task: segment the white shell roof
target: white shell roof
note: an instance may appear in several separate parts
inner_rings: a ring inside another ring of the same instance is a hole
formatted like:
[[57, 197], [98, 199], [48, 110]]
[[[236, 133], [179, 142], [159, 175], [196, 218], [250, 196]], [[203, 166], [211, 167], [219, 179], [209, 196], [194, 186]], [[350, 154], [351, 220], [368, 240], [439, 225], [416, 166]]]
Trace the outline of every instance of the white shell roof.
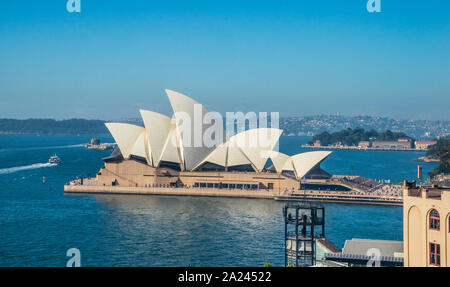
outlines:
[[220, 145], [214, 150], [203, 160], [193, 169], [195, 169], [202, 165], [203, 163], [208, 162], [221, 166], [226, 166], [228, 150], [228, 142], [227, 142]]
[[215, 149], [203, 160], [197, 165], [194, 169], [206, 162], [210, 162], [222, 166], [233, 166], [251, 164], [256, 170], [261, 171], [269, 157], [270, 153], [276, 144], [283, 130], [267, 128], [261, 128], [244, 131], [231, 137], [227, 142], [222, 144]]
[[130, 152], [130, 154], [138, 156], [146, 159], [148, 164], [152, 165], [152, 163], [151, 159], [147, 156], [151, 153], [149, 153], [148, 140], [147, 135], [145, 129], [141, 132], [141, 133], [136, 140], [136, 141]]
[[285, 163], [282, 168], [282, 171], [294, 171], [294, 167], [293, 165], [292, 158], [289, 158]]
[[153, 161], [154, 166], [158, 166], [162, 158], [169, 136], [172, 127], [171, 118], [165, 115], [158, 113], [150, 111], [144, 110], [140, 110], [141, 116], [142, 117], [147, 134], [151, 152], [151, 157]]
[[253, 164], [245, 155], [240, 148], [230, 143], [230, 141], [228, 141], [220, 145], [195, 167], [194, 169], [200, 167], [203, 163], [208, 162], [215, 164], [220, 166], [227, 167], [242, 165]]
[[[128, 159], [132, 154], [146, 159], [148, 164], [156, 167], [163, 161], [179, 163], [182, 170], [194, 170], [206, 162], [210, 162], [225, 167], [251, 164], [256, 171], [261, 171], [270, 157], [277, 172], [288, 171], [293, 171], [298, 179], [302, 178], [313, 168], [332, 153], [328, 151], [320, 151], [308, 152], [290, 156], [273, 150], [283, 130], [272, 128], [261, 128], [248, 130], [230, 137], [228, 141], [221, 143], [216, 147], [209, 147], [202, 145], [203, 142], [201, 138], [200, 146], [196, 146], [194, 136], [196, 136], [194, 128], [195, 123], [191, 122], [189, 127], [190, 135], [182, 136], [182, 129], [178, 124], [183, 121], [182, 114], [189, 116], [195, 122], [195, 117], [200, 117], [201, 131], [208, 129], [208, 125], [204, 125], [201, 119], [209, 111], [192, 99], [184, 95], [170, 90], [165, 90], [168, 96], [174, 112], [175, 118], [173, 119], [165, 115], [150, 111], [140, 110], [145, 128], [134, 125], [122, 123], [109, 123], [105, 124], [114, 138], [124, 158]], [[223, 139], [226, 140], [226, 134], [223, 129]]]
[[256, 129], [253, 129], [242, 132], [230, 138], [230, 145], [237, 147], [243, 152], [246, 157], [252, 164], [256, 170], [261, 171], [264, 167], [270, 155], [270, 153], [273, 149], [282, 133], [282, 130], [273, 128], [260, 128]]
[[[194, 100], [180, 93], [166, 89], [166, 92], [169, 98], [175, 117], [179, 124], [189, 124], [190, 126], [189, 130], [190, 134], [188, 135], [182, 135], [182, 145], [183, 149], [184, 163], [186, 170], [191, 170], [195, 167], [218, 146], [208, 147], [203, 144], [203, 135], [201, 132], [205, 131], [209, 126], [203, 123], [203, 117], [209, 112], [205, 107]], [[187, 115], [191, 119], [189, 123], [183, 123], [183, 115]]]
[[314, 151], [310, 152], [307, 152], [298, 154], [291, 157], [292, 162], [294, 167], [296, 177], [300, 179], [304, 177], [312, 168], [321, 162], [331, 154], [333, 152], [327, 151]]
[[[145, 144], [145, 141], [143, 141], [142, 133], [146, 134], [145, 133], [145, 129], [142, 127], [134, 125], [122, 123], [105, 123], [106, 126], [115, 140], [124, 158], [128, 158], [132, 152], [137, 153], [138, 156], [142, 156], [142, 149], [135, 145], [138, 141], [140, 145], [141, 144]], [[143, 156], [147, 159], [146, 155]], [[145, 145], [144, 148], [145, 151]]]
[[[284, 170], [289, 170], [289, 169], [286, 169], [287, 168], [289, 168], [289, 164], [288, 166], [287, 163], [291, 163], [290, 165], [291, 167], [292, 168], [292, 163], [290, 159], [290, 156], [286, 154], [279, 152], [275, 151], [271, 151], [270, 156], [271, 159], [277, 173], [281, 173]], [[285, 164], [286, 166], [286, 168], [285, 168]], [[292, 170], [294, 169], [290, 169], [290, 170]]]
[[180, 146], [181, 144], [180, 139], [177, 134], [177, 129], [176, 124], [175, 122], [171, 122], [170, 130], [163, 148], [163, 151], [161, 156], [161, 160], [171, 162], [182, 163], [182, 159], [180, 155]]
[[237, 166], [242, 165], [252, 164], [252, 163], [246, 156], [242, 151], [240, 148], [234, 146], [229, 144], [228, 148], [227, 159], [227, 167]]

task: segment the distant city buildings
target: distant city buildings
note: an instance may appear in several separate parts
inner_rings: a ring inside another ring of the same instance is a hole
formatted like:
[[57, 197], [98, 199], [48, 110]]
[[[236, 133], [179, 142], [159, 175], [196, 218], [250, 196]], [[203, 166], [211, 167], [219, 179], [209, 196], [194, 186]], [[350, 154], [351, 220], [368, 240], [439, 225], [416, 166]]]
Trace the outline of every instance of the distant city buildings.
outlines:
[[285, 131], [285, 135], [296, 135], [301, 136], [306, 135], [311, 136], [325, 131], [334, 132], [349, 128], [355, 129], [359, 127], [368, 130], [374, 129], [378, 131], [383, 130], [390, 130], [394, 132], [403, 132], [414, 138], [427, 139], [432, 139], [441, 137], [450, 134], [450, 121], [410, 120], [401, 120], [383, 117], [367, 116], [349, 116], [327, 115], [318, 115], [314, 116], [286, 117], [280, 118], [280, 127]]

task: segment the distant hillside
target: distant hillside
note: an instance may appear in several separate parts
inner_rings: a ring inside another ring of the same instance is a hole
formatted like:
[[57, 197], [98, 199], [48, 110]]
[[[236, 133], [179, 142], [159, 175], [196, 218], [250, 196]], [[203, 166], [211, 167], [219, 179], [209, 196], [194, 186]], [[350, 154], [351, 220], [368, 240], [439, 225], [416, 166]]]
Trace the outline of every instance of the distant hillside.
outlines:
[[106, 121], [98, 120], [72, 119], [65, 120], [43, 119], [28, 119], [24, 120], [10, 119], [0, 119], [0, 133], [23, 134], [87, 134], [94, 135], [107, 134], [109, 133], [104, 124]]

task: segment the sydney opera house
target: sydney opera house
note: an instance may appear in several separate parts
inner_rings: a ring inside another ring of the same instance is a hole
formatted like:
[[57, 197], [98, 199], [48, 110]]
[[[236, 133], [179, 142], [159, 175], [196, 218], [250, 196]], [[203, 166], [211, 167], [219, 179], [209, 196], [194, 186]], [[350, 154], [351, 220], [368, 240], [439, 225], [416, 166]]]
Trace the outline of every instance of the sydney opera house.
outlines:
[[[228, 137], [223, 127], [223, 139], [219, 144], [212, 146], [203, 144], [193, 145], [192, 140], [195, 136], [194, 122], [190, 123], [180, 117], [183, 115], [192, 118], [204, 116], [208, 111], [205, 107], [185, 95], [170, 90], [166, 91], [175, 116], [171, 117], [153, 111], [139, 110], [145, 127], [122, 123], [105, 123], [118, 146], [110, 156], [103, 159], [105, 164], [98, 173], [96, 180], [99, 186], [156, 187], [212, 188], [223, 189], [261, 189], [279, 191], [299, 189], [304, 179], [313, 178], [326, 178], [331, 176], [320, 168], [320, 163], [332, 153], [327, 151], [306, 152], [290, 156], [274, 150], [283, 130], [272, 128], [258, 128], [246, 130]], [[209, 127], [201, 121], [203, 130]], [[179, 126], [183, 121], [185, 125], [183, 129]]]

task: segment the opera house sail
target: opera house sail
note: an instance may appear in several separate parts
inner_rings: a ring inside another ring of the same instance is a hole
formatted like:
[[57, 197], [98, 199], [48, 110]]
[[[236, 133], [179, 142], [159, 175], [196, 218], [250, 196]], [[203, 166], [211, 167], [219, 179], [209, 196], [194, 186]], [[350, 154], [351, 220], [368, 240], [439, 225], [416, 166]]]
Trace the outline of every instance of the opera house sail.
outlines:
[[276, 128], [258, 128], [246, 130], [230, 136], [220, 123], [216, 128], [214, 145], [203, 142], [202, 133], [211, 128], [211, 124], [205, 124], [204, 118], [209, 112], [204, 106], [183, 94], [170, 90], [166, 90], [174, 115], [170, 117], [153, 111], [140, 110], [144, 127], [122, 123], [105, 123], [118, 146], [110, 156], [103, 159], [105, 164], [96, 176], [96, 184], [102, 186], [151, 187], [167, 187], [235, 189], [253, 189], [278, 191], [299, 189], [303, 178], [322, 178], [330, 175], [320, 168], [320, 163], [332, 153], [328, 151], [306, 152], [291, 156], [274, 150], [283, 131]]

